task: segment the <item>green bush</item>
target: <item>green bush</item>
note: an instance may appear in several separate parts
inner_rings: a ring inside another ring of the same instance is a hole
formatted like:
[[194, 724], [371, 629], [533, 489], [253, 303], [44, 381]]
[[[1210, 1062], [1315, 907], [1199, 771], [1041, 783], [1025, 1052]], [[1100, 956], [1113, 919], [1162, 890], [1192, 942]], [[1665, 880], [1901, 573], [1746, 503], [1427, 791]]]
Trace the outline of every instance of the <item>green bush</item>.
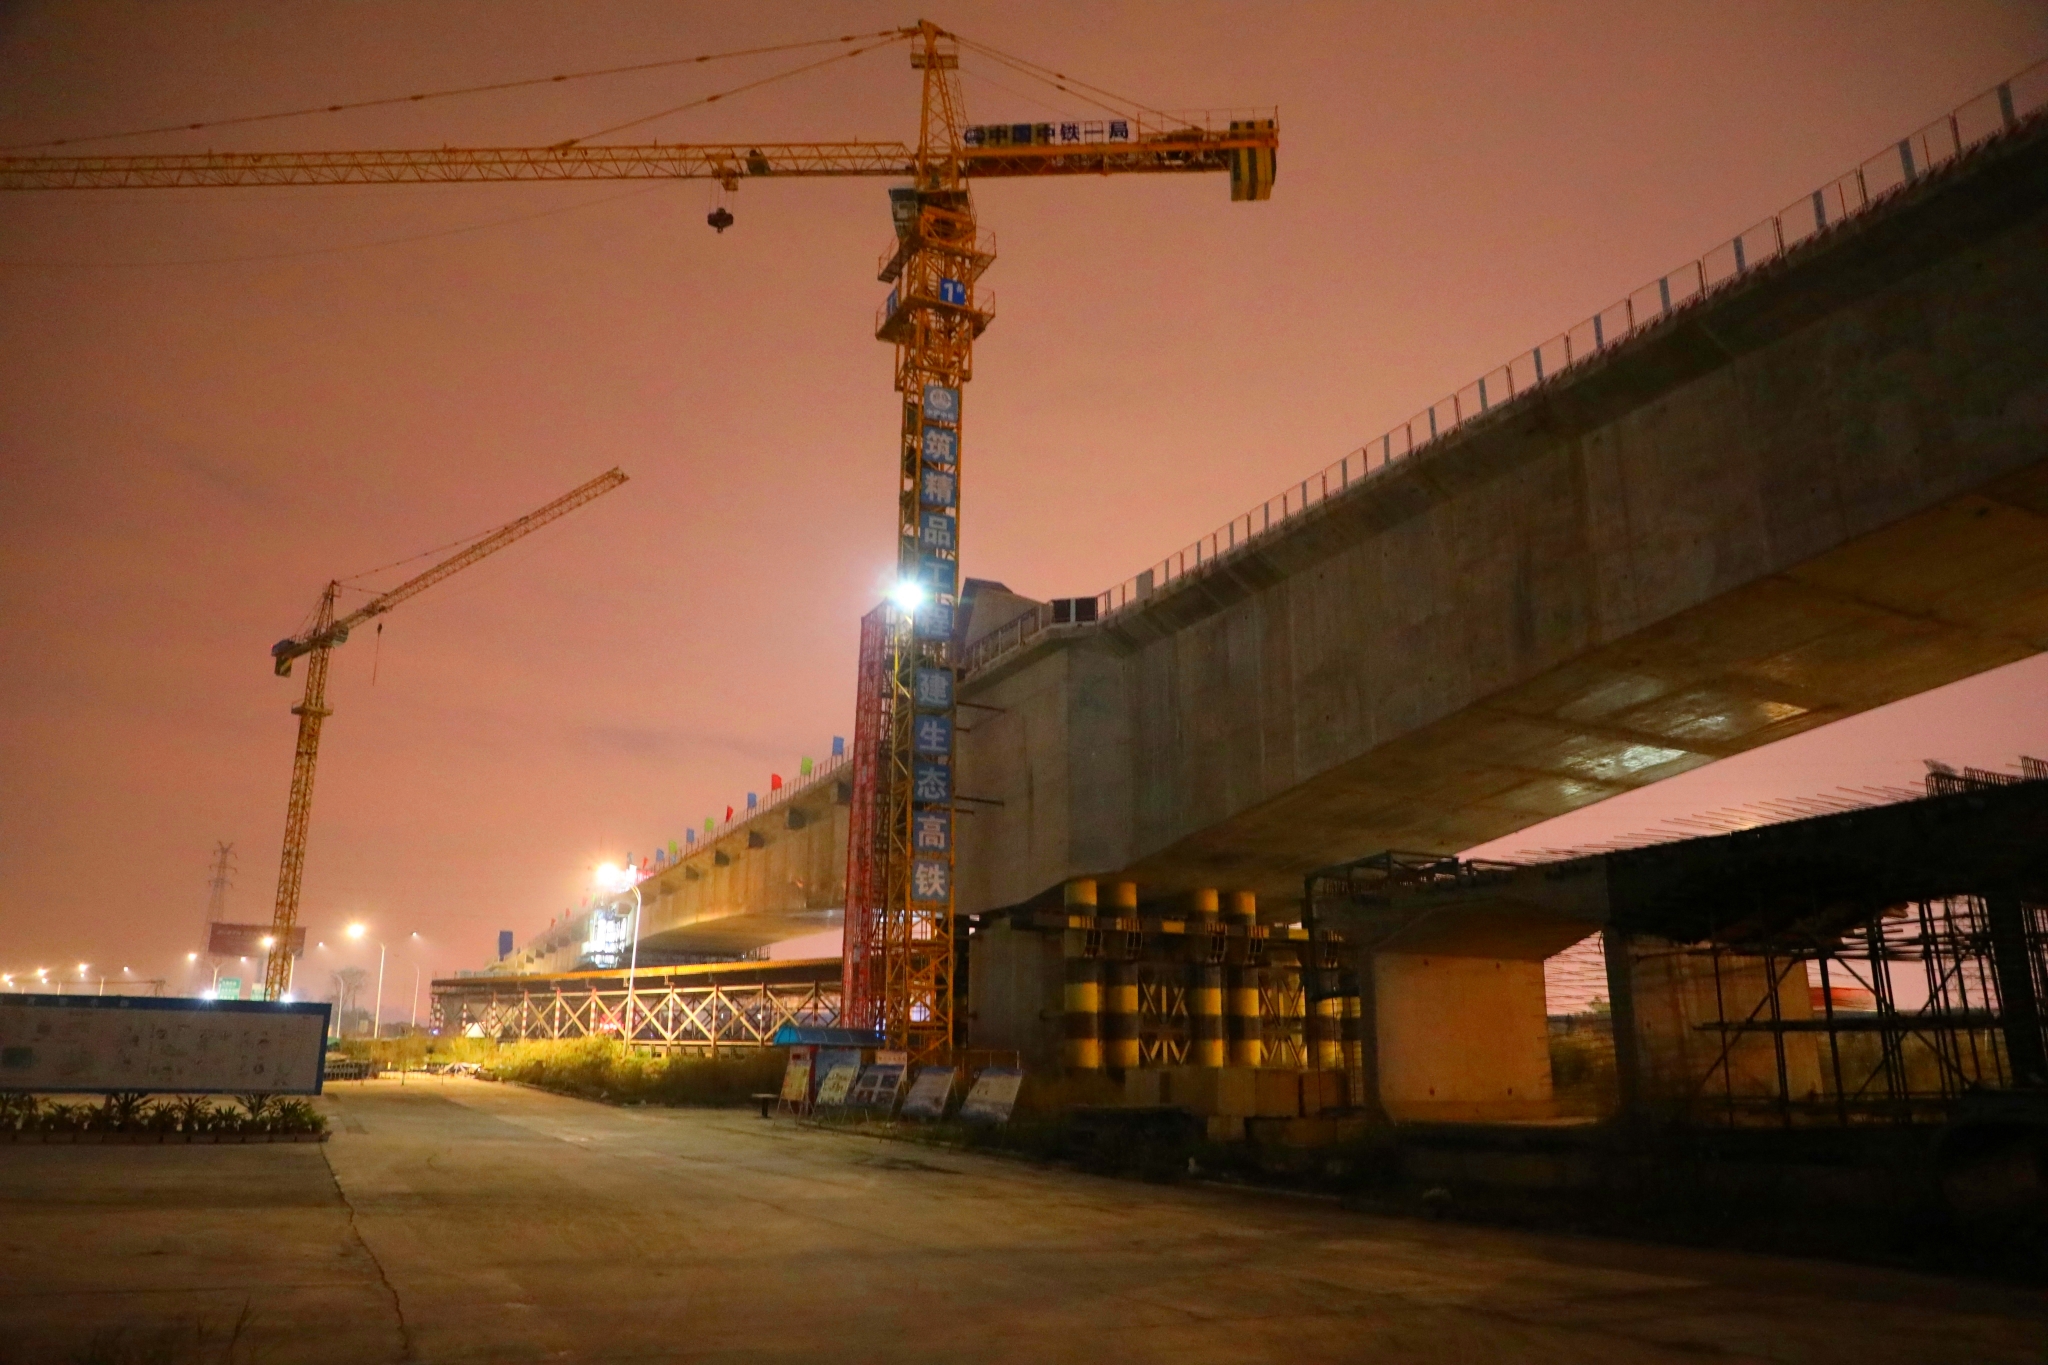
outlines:
[[672, 1105], [725, 1105], [746, 1103], [751, 1095], [777, 1089], [788, 1060], [785, 1049], [757, 1049], [714, 1058], [628, 1052], [621, 1042], [607, 1039], [586, 1039], [510, 1044], [499, 1047], [486, 1063], [493, 1075], [570, 1095], [612, 1102]]

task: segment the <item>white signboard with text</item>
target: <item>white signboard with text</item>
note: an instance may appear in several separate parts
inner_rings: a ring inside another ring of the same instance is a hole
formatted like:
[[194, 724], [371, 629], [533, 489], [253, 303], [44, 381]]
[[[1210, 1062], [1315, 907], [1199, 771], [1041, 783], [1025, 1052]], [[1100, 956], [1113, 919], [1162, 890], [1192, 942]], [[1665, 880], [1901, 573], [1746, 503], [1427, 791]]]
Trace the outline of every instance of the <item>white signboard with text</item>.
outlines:
[[0, 1091], [115, 1093], [316, 1094], [321, 1092], [330, 1007], [323, 1003], [265, 1003], [185, 998], [0, 995]]

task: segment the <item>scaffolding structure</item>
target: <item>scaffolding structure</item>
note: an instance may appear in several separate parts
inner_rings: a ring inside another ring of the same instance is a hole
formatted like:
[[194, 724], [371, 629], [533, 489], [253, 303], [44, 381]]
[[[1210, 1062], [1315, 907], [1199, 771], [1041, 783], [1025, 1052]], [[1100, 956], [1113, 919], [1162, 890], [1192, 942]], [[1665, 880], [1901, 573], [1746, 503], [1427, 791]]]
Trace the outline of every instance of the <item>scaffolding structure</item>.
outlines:
[[884, 939], [883, 913], [888, 842], [879, 807], [884, 738], [889, 734], [893, 697], [889, 665], [889, 608], [881, 605], [862, 619], [857, 685], [849, 819], [842, 987], [844, 1025], [872, 1030], [880, 1025], [884, 980], [880, 947]]
[[1653, 1074], [1690, 1055], [1690, 1081], [1675, 1108], [1667, 1091], [1651, 1105], [1693, 1123], [1776, 1124], [1940, 1121], [1960, 1102], [2042, 1081], [2043, 1035], [2036, 1002], [2048, 987], [2048, 913], [2041, 907], [1979, 895], [1904, 904], [1837, 934], [1788, 934], [1662, 948], [1630, 947], [1631, 971], [1658, 971], [1660, 958], [1684, 963], [1684, 974], [1710, 986], [1714, 1009], [1690, 1027], [1708, 1044], [1702, 1053], [1678, 1040], [1647, 1038], [1643, 1046], [1677, 1055], [1644, 1059]]

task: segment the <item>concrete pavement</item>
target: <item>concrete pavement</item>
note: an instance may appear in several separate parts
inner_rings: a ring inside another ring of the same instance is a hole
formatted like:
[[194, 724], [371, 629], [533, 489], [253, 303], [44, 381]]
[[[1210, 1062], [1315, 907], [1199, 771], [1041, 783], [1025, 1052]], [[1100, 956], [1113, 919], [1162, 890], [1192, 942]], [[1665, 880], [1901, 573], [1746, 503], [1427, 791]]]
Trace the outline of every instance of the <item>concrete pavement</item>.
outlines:
[[324, 1146], [182, 1148], [0, 1146], [0, 1360], [64, 1361], [97, 1331], [203, 1319], [219, 1340], [245, 1302], [252, 1318], [242, 1359], [265, 1362], [784, 1361], [1248, 1362], [1741, 1361], [2040, 1361], [2048, 1349], [2048, 1304], [2026, 1292], [1864, 1268], [1368, 1217], [1322, 1203], [1193, 1187], [1156, 1187], [793, 1127], [735, 1111], [618, 1110], [512, 1087], [417, 1078], [340, 1086], [322, 1101], [337, 1131]]

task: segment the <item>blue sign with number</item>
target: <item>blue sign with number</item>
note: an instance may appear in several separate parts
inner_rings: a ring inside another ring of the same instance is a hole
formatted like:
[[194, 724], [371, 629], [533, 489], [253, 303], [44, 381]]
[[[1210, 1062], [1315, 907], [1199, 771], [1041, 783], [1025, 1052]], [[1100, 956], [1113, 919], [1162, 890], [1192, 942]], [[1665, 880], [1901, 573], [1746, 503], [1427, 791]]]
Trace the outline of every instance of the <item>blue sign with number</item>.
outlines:
[[967, 295], [964, 281], [952, 278], [941, 278], [939, 286], [941, 303], [954, 306], [965, 307], [967, 302]]

